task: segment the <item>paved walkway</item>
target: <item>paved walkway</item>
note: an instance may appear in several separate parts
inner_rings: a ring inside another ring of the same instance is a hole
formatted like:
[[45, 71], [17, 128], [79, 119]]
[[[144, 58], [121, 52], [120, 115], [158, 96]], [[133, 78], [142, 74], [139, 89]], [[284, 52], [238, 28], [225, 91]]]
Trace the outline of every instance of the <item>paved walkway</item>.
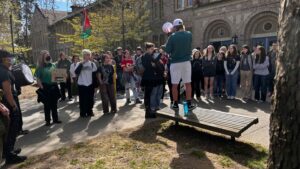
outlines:
[[[17, 143], [16, 147], [22, 147], [22, 154], [25, 155], [31, 156], [51, 151], [73, 143], [81, 142], [109, 132], [119, 132], [126, 129], [138, 127], [145, 122], [143, 109], [140, 108], [140, 105], [136, 105], [123, 106], [125, 102], [125, 99], [118, 100], [119, 113], [112, 115], [103, 115], [101, 108], [101, 102], [98, 97], [94, 107], [95, 117], [85, 119], [79, 118], [79, 110], [78, 103], [69, 102], [61, 103], [59, 105], [59, 116], [63, 123], [48, 127], [44, 126], [45, 122], [44, 123], [43, 105], [36, 102], [36, 100], [21, 100], [21, 105], [23, 113], [24, 123], [24, 129], [29, 129], [30, 133], [27, 135], [19, 137]], [[244, 104], [240, 101], [218, 100], [216, 98], [214, 102], [200, 102], [199, 106], [209, 109], [214, 109], [222, 111], [241, 114], [258, 117], [260, 123], [252, 127], [245, 132], [239, 140], [260, 144], [268, 148], [269, 140], [269, 120], [270, 104], [262, 104], [252, 103]], [[164, 105], [168, 107], [169, 100], [166, 99]]]

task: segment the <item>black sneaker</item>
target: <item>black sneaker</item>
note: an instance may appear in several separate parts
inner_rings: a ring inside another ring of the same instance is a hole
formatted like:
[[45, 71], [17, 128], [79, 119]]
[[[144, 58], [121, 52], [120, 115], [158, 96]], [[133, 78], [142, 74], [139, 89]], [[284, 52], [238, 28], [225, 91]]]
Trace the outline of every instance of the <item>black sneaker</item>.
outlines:
[[59, 120], [55, 120], [57, 121], [53, 121], [53, 123], [57, 124], [61, 124], [63, 122]]
[[197, 107], [195, 105], [191, 103], [191, 104], [188, 105], [188, 110], [190, 111], [195, 109]]
[[51, 123], [50, 122], [46, 122], [45, 126], [51, 126]]
[[21, 148], [18, 148], [13, 151], [15, 154], [20, 154], [22, 150]]
[[145, 117], [147, 119], [156, 118], [156, 115], [151, 113], [152, 114], [146, 114]]
[[111, 110], [110, 114], [111, 113], [113, 114], [117, 113], [117, 110]]
[[29, 130], [21, 130], [19, 133], [19, 135], [27, 135], [29, 132]]
[[174, 109], [178, 110], [179, 108], [178, 103], [176, 103], [174, 102], [172, 106], [172, 109]]
[[131, 103], [130, 99], [127, 99], [126, 102], [126, 104], [130, 104]]
[[64, 102], [65, 100], [65, 98], [61, 99], [60, 98], [59, 102]]
[[136, 99], [135, 103], [138, 104], [142, 104], [142, 101], [140, 99]]
[[15, 154], [12, 154], [14, 155], [10, 155], [9, 157], [6, 157], [6, 164], [16, 164], [24, 162], [27, 158], [26, 156], [19, 156]]

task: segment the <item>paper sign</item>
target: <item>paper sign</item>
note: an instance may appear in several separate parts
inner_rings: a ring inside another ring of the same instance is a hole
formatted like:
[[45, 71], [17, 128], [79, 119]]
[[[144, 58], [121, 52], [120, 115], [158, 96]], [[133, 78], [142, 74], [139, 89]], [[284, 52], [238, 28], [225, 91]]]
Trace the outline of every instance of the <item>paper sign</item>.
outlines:
[[67, 76], [67, 71], [66, 69], [62, 69], [56, 68], [58, 69], [54, 69], [52, 72], [52, 82], [60, 83], [62, 82], [66, 82]]

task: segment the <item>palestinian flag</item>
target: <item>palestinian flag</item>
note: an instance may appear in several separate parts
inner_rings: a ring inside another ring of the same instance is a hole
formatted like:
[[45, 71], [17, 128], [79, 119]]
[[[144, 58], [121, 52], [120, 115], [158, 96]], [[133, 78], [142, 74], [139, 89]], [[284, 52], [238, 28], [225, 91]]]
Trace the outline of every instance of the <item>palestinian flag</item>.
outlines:
[[84, 39], [89, 38], [87, 37], [91, 36], [91, 28], [90, 21], [88, 17], [88, 14], [86, 9], [84, 9], [83, 12], [83, 16], [84, 18], [82, 28], [81, 38]]

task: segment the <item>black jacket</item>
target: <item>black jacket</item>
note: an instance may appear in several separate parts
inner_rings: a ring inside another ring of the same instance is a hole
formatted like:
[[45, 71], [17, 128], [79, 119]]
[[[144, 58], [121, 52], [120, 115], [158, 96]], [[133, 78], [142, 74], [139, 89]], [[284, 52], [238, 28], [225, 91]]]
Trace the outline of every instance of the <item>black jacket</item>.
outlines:
[[160, 56], [157, 57], [157, 59], [153, 59], [153, 55], [151, 54], [145, 53], [142, 57], [142, 63], [145, 69], [143, 74], [142, 79], [141, 85], [144, 86], [155, 86], [163, 84], [164, 79], [163, 74], [164, 76], [164, 67], [162, 63], [160, 61]]
[[202, 59], [195, 59], [193, 60], [192, 61], [192, 79], [200, 79], [203, 74], [202, 65]]
[[216, 75], [225, 75], [224, 60], [222, 59], [223, 60], [218, 60], [217, 58], [216, 69]]

